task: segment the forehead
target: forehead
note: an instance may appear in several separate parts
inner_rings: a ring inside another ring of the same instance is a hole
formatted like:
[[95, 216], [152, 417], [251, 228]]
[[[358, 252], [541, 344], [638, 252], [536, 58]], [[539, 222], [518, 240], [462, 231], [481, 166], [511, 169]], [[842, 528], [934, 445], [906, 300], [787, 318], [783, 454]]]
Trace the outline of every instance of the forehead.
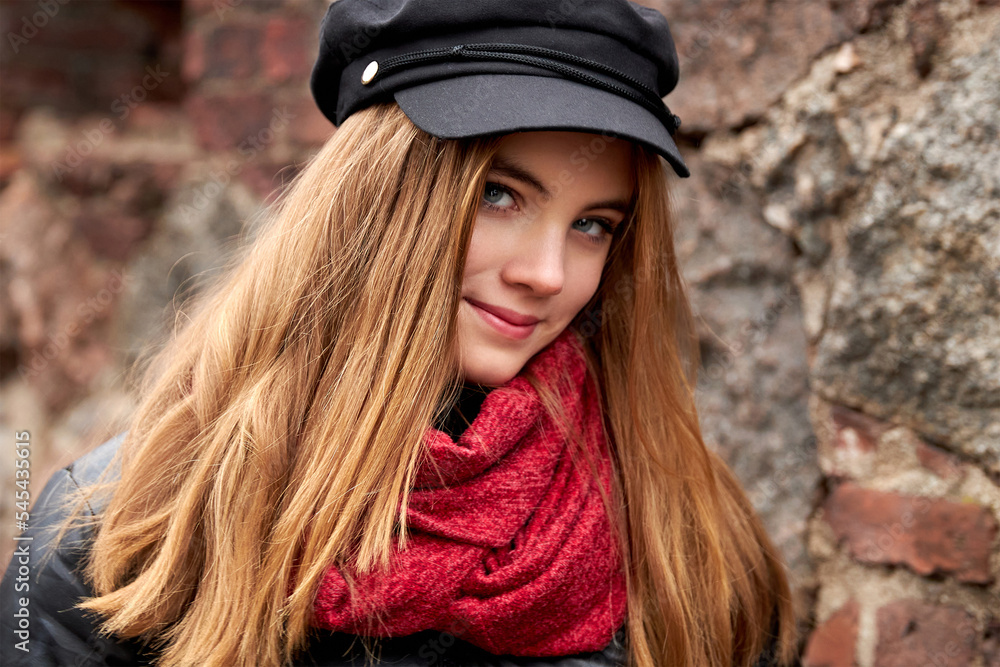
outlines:
[[564, 131], [535, 131], [508, 134], [501, 139], [491, 167], [521, 180], [537, 180], [538, 189], [561, 189], [559, 185], [576, 184], [584, 188], [592, 187], [618, 194], [630, 193], [633, 182], [632, 146], [628, 140], [591, 133]]

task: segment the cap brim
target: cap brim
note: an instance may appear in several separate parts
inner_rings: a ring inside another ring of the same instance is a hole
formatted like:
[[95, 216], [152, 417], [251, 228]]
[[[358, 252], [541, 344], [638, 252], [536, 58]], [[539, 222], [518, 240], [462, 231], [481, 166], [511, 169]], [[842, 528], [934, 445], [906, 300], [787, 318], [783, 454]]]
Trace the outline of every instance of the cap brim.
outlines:
[[641, 143], [664, 157], [680, 177], [688, 177], [690, 173], [683, 161], [672, 137], [655, 115], [638, 104], [618, 95], [588, 85], [557, 77], [510, 74], [479, 74], [448, 78], [421, 84], [394, 92], [394, 97], [402, 110], [416, 126], [434, 136], [451, 139], [534, 130], [571, 130], [618, 136]]

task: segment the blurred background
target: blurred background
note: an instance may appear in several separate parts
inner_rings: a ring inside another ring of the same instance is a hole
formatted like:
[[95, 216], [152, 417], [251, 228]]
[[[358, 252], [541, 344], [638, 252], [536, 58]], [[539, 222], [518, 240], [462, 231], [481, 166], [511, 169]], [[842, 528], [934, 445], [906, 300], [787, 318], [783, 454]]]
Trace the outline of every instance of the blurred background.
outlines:
[[[713, 0], [705, 2], [646, 0], [670, 19], [681, 60], [681, 84], [667, 102], [682, 119], [681, 148], [694, 176], [673, 182], [681, 257], [699, 320], [703, 361], [698, 391], [704, 436], [734, 467], [787, 561], [802, 627], [805, 663], [812, 667], [1000, 667], [1000, 169], [1000, 3], [995, 0]], [[335, 129], [313, 106], [307, 83], [326, 0], [0, 0], [0, 434], [0, 564], [13, 551], [16, 432], [30, 431], [32, 498], [53, 471], [119, 432], [134, 405], [126, 383], [129, 366], [172, 327], [176, 307], [212, 273], [252, 223]], [[579, 0], [561, 0], [555, 11], [571, 14]]]

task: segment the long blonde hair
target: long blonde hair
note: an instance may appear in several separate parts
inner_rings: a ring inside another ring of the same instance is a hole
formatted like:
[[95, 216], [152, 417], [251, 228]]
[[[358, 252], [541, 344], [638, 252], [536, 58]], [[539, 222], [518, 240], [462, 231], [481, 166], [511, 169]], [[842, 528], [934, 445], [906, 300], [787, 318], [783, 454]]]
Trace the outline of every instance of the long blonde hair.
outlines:
[[[103, 632], [154, 641], [160, 666], [278, 666], [308, 646], [313, 599], [326, 568], [349, 564], [361, 572], [387, 567], [394, 542], [406, 548], [405, 510], [425, 431], [456, 394], [460, 380], [453, 350], [464, 261], [496, 139], [442, 140], [422, 132], [391, 102], [354, 113], [307, 165], [255, 241], [204, 296], [146, 373], [141, 402], [120, 452], [121, 473], [102, 513], [85, 574], [97, 594], [77, 606], [101, 614]], [[638, 667], [746, 667], [753, 663], [777, 618], [782, 656], [792, 659], [794, 625], [788, 584], [779, 558], [732, 473], [702, 442], [694, 402], [697, 342], [673, 247], [664, 160], [633, 145], [637, 197], [622, 234], [615, 239], [598, 293], [573, 323], [599, 387], [620, 499], [609, 508], [627, 568], [629, 664]], [[558, 411], [551, 396], [544, 395], [549, 410]]]

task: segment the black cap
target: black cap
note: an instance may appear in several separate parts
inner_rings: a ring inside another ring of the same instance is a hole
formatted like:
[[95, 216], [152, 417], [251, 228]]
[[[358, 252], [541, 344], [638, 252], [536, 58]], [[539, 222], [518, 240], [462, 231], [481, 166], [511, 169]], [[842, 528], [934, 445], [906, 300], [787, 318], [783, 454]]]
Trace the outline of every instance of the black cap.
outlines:
[[378, 102], [395, 100], [414, 124], [434, 136], [450, 139], [533, 130], [572, 130], [618, 136], [641, 143], [663, 156], [681, 178], [690, 175], [672, 137], [680, 123], [661, 99], [678, 85], [678, 57], [666, 18], [658, 11], [624, 0], [339, 0], [330, 5], [321, 25], [319, 55], [312, 72], [311, 91], [321, 111], [338, 127], [350, 114]]

